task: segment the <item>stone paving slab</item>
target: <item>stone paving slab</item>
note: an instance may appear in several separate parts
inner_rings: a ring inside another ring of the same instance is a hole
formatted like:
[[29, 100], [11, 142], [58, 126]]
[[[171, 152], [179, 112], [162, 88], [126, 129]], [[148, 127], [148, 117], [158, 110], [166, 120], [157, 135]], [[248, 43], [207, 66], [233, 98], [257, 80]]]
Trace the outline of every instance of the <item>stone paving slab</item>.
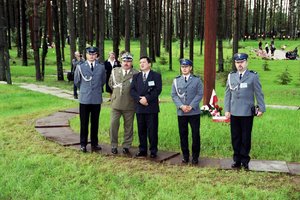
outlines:
[[71, 113], [78, 114], [79, 114], [79, 107], [75, 107], [77, 108], [72, 108], [64, 110], [59, 110], [59, 112]]
[[[216, 158], [214, 158], [200, 157], [199, 162], [197, 165], [193, 165], [193, 166], [202, 167], [216, 168], [220, 168], [220, 159]], [[167, 164], [176, 165], [186, 166], [191, 165], [191, 161], [189, 164], [182, 163], [182, 155], [178, 155], [175, 157], [171, 158], [171, 159], [166, 161]], [[192, 159], [192, 157], [190, 157], [190, 162]]]
[[36, 128], [36, 130], [40, 133], [47, 139], [51, 141], [57, 142], [59, 144], [64, 146], [68, 146], [78, 144], [80, 143], [80, 139], [79, 135], [74, 133], [69, 127], [58, 127], [54, 128]]
[[300, 175], [300, 164], [298, 163], [287, 163], [288, 168], [291, 174], [296, 175]]
[[45, 127], [43, 128], [52, 127], [69, 127], [69, 119], [77, 115], [73, 113], [56, 112], [58, 113], [50, 114], [52, 115], [48, 116], [43, 118], [38, 119], [36, 122], [35, 126], [36, 128], [40, 128]]
[[[120, 146], [118, 149], [118, 154], [115, 154], [117, 155], [111, 153], [111, 145], [102, 143], [98, 145], [102, 146], [102, 150], [93, 153], [97, 153], [108, 156], [119, 156], [133, 158], [138, 159], [149, 160], [157, 162], [163, 162], [173, 157], [178, 155], [180, 153], [165, 151], [158, 151], [157, 157], [155, 158], [150, 158], [150, 156], [139, 158], [135, 157], [135, 155], [138, 151], [138, 148], [134, 147], [130, 148], [130, 153], [125, 155], [125, 154], [122, 153], [122, 149]], [[70, 148], [74, 148], [75, 149], [80, 150], [80, 145], [72, 145], [74, 146], [70, 146]], [[91, 152], [91, 146], [89, 145], [87, 145], [87, 151], [90, 152]]]
[[[249, 164], [249, 170], [254, 171], [274, 172], [277, 172], [290, 173], [290, 172], [285, 161], [279, 161], [261, 160], [251, 160]], [[232, 159], [222, 159], [220, 160], [221, 168], [227, 170], [231, 169]]]

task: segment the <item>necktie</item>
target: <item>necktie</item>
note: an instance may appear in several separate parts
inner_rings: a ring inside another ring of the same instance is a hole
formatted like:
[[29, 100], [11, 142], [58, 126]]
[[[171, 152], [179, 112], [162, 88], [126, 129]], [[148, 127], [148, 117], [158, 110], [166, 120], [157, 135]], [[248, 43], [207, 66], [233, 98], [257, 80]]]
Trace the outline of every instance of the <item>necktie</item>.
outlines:
[[242, 77], [242, 74], [240, 74], [239, 78], [241, 81]]
[[143, 82], [147, 81], [146, 80], [146, 73], [143, 73]]
[[91, 70], [93, 71], [94, 70], [93, 63], [91, 63]]
[[185, 77], [185, 82], [187, 82], [187, 77]]
[[127, 70], [125, 70], [124, 78], [128, 73]]

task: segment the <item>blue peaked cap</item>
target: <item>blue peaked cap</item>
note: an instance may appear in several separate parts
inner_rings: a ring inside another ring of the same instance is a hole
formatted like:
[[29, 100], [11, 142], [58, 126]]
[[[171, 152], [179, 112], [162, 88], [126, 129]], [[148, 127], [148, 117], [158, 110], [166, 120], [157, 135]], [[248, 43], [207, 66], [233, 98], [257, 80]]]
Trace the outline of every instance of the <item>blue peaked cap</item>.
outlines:
[[248, 55], [245, 53], [236, 53], [235, 55], [234, 53], [233, 60], [236, 61], [246, 61], [248, 59]]
[[86, 53], [92, 53], [90, 54], [97, 53], [98, 53], [98, 48], [96, 47], [91, 46], [86, 48]]
[[187, 59], [183, 59], [185, 58], [181, 59], [180, 60], [180, 65], [184, 65], [193, 66], [193, 62], [191, 60]]

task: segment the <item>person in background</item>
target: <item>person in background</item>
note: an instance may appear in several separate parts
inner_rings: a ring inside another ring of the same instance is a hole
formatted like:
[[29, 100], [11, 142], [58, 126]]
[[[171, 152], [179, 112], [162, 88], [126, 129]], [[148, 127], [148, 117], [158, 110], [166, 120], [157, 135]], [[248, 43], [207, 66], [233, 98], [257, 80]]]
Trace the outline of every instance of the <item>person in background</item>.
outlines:
[[122, 57], [122, 66], [120, 67], [113, 68], [110, 76], [109, 83], [110, 88], [112, 88], [111, 107], [110, 135], [111, 143], [111, 151], [114, 155], [118, 153], [118, 135], [120, 124], [120, 119], [122, 115], [124, 124], [124, 140], [122, 145], [124, 154], [128, 154], [133, 140], [133, 125], [135, 110], [135, 106], [134, 101], [130, 94], [130, 85], [132, 81], [133, 75], [138, 73], [138, 71], [132, 68], [132, 64], [133, 58], [130, 53], [123, 53], [121, 59]]
[[[76, 68], [76, 66], [79, 65], [84, 62], [84, 58], [83, 60], [82, 56], [79, 51], [76, 51], [74, 54], [75, 58], [73, 59], [72, 60], [72, 67], [71, 71], [74, 75]], [[77, 88], [75, 84], [73, 84], [73, 93], [74, 99], [78, 99], [78, 97]]]
[[191, 60], [185, 59], [181, 59], [180, 61], [181, 75], [177, 76], [173, 81], [172, 88], [172, 99], [175, 104], [177, 109], [178, 121], [178, 125], [180, 137], [180, 143], [183, 156], [182, 163], [188, 163], [190, 155], [189, 151], [188, 132], [188, 124], [190, 124], [192, 132], [192, 164], [198, 164], [198, 162], [200, 151], [200, 110], [199, 105], [201, 100], [203, 96], [203, 86], [202, 82], [199, 77], [192, 74], [193, 64]]
[[[228, 76], [226, 87], [224, 102], [225, 112], [225, 117], [230, 119], [231, 140], [234, 153], [233, 154], [233, 162], [231, 166], [232, 168], [237, 169], [241, 168], [241, 165], [245, 170], [249, 170], [249, 166], [250, 158], [249, 154], [251, 149], [251, 135], [253, 123], [254, 115], [261, 117], [266, 110], [265, 108], [264, 97], [260, 81], [258, 75], [255, 71], [248, 70], [248, 55], [244, 53], [236, 53], [233, 57], [237, 71], [235, 72], [231, 72]], [[255, 99], [258, 106], [255, 106]]]
[[139, 150], [136, 155], [136, 157], [147, 157], [147, 137], [149, 138], [150, 148], [150, 157], [153, 158], [157, 157], [157, 153], [158, 149], [157, 147], [158, 143], [158, 124], [159, 102], [159, 96], [162, 90], [162, 79], [160, 74], [151, 70], [151, 59], [145, 55], [140, 58], [140, 66], [141, 72], [133, 76], [133, 80], [131, 84], [131, 88], [130, 92], [135, 102], [137, 119], [139, 140], [140, 144], [139, 146]]
[[120, 62], [116, 59], [115, 54], [114, 52], [110, 52], [109, 55], [108, 59], [104, 62], [105, 69], [106, 71], [106, 88], [105, 88], [107, 93], [109, 93], [109, 101], [111, 100], [112, 90], [112, 88], [110, 88], [109, 83], [109, 79], [113, 68], [120, 67], [121, 67]]
[[97, 58], [98, 48], [94, 47], [87, 47], [86, 50], [86, 56], [87, 60], [81, 64], [77, 66], [75, 71], [74, 82], [79, 89], [79, 98], [80, 128], [80, 143], [82, 152], [87, 152], [88, 136], [89, 120], [91, 120], [91, 129], [90, 133], [91, 143], [91, 150], [94, 151], [101, 150], [101, 148], [98, 144], [98, 138], [99, 118], [101, 107], [101, 103], [103, 102], [102, 95], [102, 88], [106, 81], [106, 77], [104, 65], [99, 63], [96, 59]]

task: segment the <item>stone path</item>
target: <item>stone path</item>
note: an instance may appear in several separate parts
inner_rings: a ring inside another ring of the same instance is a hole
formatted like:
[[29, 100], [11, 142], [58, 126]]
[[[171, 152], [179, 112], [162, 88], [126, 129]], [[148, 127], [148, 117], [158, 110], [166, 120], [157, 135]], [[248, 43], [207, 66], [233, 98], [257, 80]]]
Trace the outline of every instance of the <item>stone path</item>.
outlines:
[[[74, 108], [60, 111], [51, 115], [37, 120], [35, 126], [36, 130], [41, 134], [47, 139], [58, 143], [59, 144], [73, 149], [80, 150], [79, 138], [79, 134], [77, 134], [70, 128], [69, 119], [75, 117], [79, 112], [78, 108]], [[292, 174], [293, 175], [300, 175], [300, 163], [289, 162], [283, 161], [261, 160], [252, 160], [249, 164], [249, 169], [252, 171], [275, 172]], [[226, 158], [209, 158], [201, 157], [198, 165], [192, 165], [195, 167], [205, 167], [221, 169], [226, 170], [231, 170], [232, 159]], [[179, 152], [159, 151], [157, 158], [153, 159], [149, 157], [143, 159], [160, 163], [166, 163], [172, 165], [192, 166], [191, 165], [183, 164], [181, 162], [182, 157]], [[117, 155], [111, 155], [111, 148], [109, 144], [100, 144], [102, 150], [93, 153], [98, 153], [103, 155], [112, 156], [121, 156], [136, 159], [134, 155], [138, 150], [138, 148], [134, 147], [130, 149], [130, 153], [126, 155], [120, 153]], [[88, 145], [88, 152], [91, 152], [90, 145]], [[120, 148], [118, 152], [122, 152]]]

